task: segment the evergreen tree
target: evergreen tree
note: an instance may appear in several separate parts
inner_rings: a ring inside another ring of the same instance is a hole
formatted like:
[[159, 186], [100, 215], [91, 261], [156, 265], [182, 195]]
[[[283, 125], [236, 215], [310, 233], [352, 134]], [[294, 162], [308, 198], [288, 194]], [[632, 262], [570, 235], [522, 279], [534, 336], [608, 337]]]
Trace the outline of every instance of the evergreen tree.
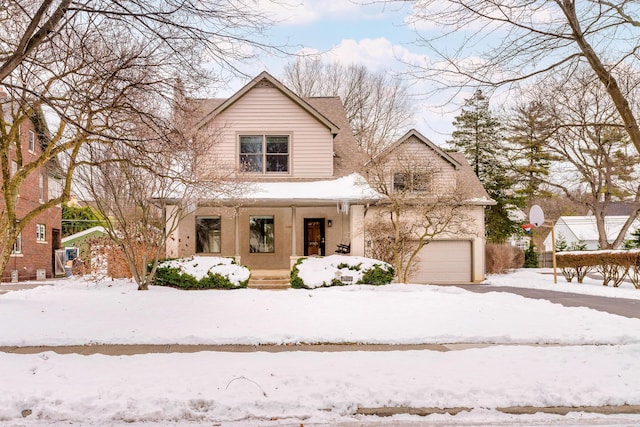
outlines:
[[467, 159], [489, 195], [497, 204], [488, 208], [485, 217], [485, 225], [488, 242], [505, 242], [510, 236], [520, 232], [519, 224], [510, 218], [510, 211], [523, 205], [523, 198], [511, 190], [514, 183], [512, 176], [508, 172], [506, 158], [506, 150], [502, 144], [502, 126], [489, 109], [489, 101], [479, 88], [471, 98], [467, 99], [460, 115], [455, 118], [453, 123], [456, 128], [449, 143], [464, 153]]
[[102, 217], [98, 214], [89, 206], [82, 207], [63, 204], [62, 207], [62, 218], [63, 222], [62, 227], [62, 231], [63, 237], [65, 237], [99, 225], [105, 225]]
[[530, 205], [537, 197], [550, 197], [550, 193], [544, 190], [543, 185], [548, 179], [551, 162], [560, 159], [545, 148], [553, 132], [552, 121], [541, 102], [533, 101], [532, 102], [520, 105], [516, 107], [507, 127], [508, 139], [512, 146], [510, 156], [511, 162], [517, 175], [518, 187], [517, 191], [525, 197]]
[[529, 247], [524, 251], [524, 268], [538, 268], [538, 258], [537, 254], [535, 250], [535, 246], [532, 242]]

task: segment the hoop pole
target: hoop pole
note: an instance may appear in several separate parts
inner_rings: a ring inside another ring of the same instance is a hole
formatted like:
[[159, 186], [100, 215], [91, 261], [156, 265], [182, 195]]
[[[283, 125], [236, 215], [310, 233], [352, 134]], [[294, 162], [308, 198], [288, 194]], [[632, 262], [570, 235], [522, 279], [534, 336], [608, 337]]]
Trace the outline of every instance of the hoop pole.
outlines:
[[554, 284], [557, 284], [557, 270], [556, 255], [555, 234], [555, 228], [554, 223], [555, 222], [551, 221], [551, 225], [552, 245], [552, 254], [553, 270]]

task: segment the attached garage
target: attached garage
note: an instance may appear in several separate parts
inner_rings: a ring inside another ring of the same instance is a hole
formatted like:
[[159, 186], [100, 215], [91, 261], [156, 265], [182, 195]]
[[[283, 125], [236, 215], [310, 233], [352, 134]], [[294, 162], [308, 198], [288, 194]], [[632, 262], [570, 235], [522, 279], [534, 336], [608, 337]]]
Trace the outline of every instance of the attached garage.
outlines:
[[429, 283], [438, 284], [454, 283], [461, 284], [468, 283], [473, 281], [473, 271], [472, 242], [469, 240], [441, 240], [439, 241], [434, 241], [423, 247], [419, 255], [419, 259], [416, 263], [415, 270], [411, 275], [411, 282], [416, 283]]

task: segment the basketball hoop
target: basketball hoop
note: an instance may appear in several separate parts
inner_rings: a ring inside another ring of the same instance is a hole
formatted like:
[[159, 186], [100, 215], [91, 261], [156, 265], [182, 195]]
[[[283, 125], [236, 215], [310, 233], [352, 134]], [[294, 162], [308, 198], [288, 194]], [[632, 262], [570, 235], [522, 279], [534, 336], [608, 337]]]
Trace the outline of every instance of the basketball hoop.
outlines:
[[531, 230], [534, 226], [534, 224], [532, 224], [528, 223], [530, 224], [525, 224], [520, 227], [523, 228], [526, 234], [530, 234]]

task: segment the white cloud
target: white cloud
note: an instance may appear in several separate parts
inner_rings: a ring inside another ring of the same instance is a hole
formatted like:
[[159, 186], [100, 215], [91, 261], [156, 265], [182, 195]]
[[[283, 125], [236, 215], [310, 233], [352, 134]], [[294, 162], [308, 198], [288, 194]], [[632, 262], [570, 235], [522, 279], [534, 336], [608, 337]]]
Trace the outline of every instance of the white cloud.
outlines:
[[426, 60], [424, 56], [413, 52], [403, 46], [393, 43], [385, 38], [376, 38], [374, 39], [366, 38], [358, 41], [351, 39], [344, 39], [337, 45], [322, 55], [326, 60], [349, 64], [353, 63], [363, 65], [372, 70], [387, 69], [398, 71], [405, 68], [405, 63], [422, 63]]
[[340, 0], [285, 0], [276, 2], [265, 0], [258, 1], [258, 8], [265, 13], [272, 19], [280, 23], [290, 25], [303, 25], [329, 18], [338, 18], [348, 16], [351, 20], [355, 16], [365, 18], [370, 15], [367, 8], [350, 1]]

